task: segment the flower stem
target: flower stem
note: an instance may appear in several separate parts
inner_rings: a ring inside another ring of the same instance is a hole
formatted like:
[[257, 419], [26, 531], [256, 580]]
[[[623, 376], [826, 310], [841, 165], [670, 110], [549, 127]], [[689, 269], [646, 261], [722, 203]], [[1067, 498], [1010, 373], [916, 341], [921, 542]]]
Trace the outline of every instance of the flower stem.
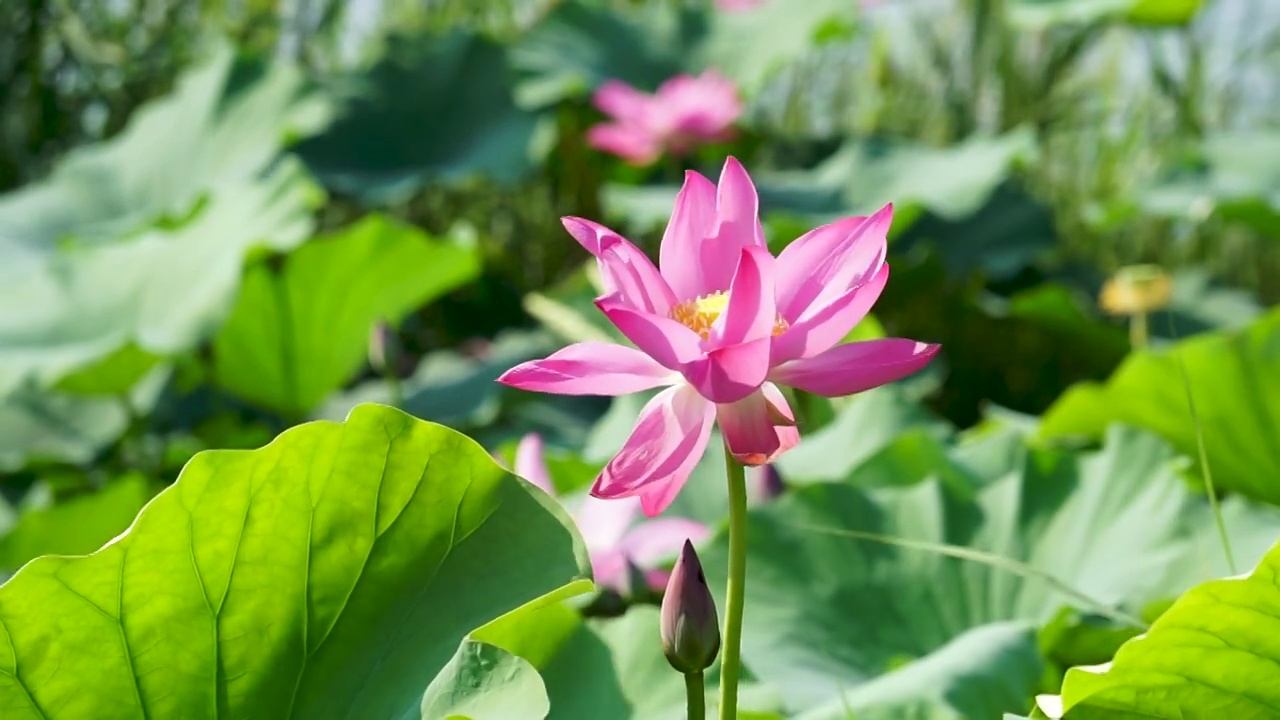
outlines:
[[705, 688], [703, 671], [685, 673], [685, 678], [687, 694], [687, 714], [688, 720], [705, 720]]
[[726, 593], [726, 609], [721, 676], [720, 720], [737, 720], [737, 687], [741, 667], [740, 656], [740, 646], [745, 594], [747, 496], [745, 482], [745, 468], [734, 457], [726, 445], [725, 451], [729, 504], [729, 563]]
[[1140, 312], [1131, 316], [1130, 321], [1130, 339], [1131, 347], [1134, 351], [1147, 349], [1149, 342], [1148, 320], [1146, 312]]

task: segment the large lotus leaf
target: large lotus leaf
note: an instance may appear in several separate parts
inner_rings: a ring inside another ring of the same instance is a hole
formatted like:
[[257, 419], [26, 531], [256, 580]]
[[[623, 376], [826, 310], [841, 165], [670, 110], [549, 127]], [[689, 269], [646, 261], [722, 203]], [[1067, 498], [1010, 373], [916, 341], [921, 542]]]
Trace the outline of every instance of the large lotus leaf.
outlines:
[[516, 92], [521, 106], [537, 107], [582, 94], [612, 78], [650, 91], [682, 70], [693, 46], [705, 30], [705, 14], [693, 11], [672, 12], [668, 4], [650, 4], [623, 14], [599, 5], [573, 0], [558, 4], [510, 48], [511, 62], [522, 78]]
[[1045, 414], [1040, 429], [1044, 436], [1099, 435], [1114, 421], [1143, 427], [1161, 434], [1186, 455], [1197, 457], [1196, 425], [1192, 418], [1180, 362], [1185, 365], [1213, 479], [1219, 486], [1280, 505], [1280, 486], [1273, 480], [1280, 475], [1280, 448], [1276, 443], [1280, 430], [1280, 311], [1273, 311], [1244, 330], [1207, 334], [1187, 339], [1166, 350], [1139, 352], [1130, 355], [1105, 385], [1087, 384], [1072, 388]]
[[209, 451], [193, 458], [176, 482], [147, 505], [126, 534], [87, 557], [44, 557], [29, 564], [0, 589], [0, 636], [7, 651], [0, 659], [0, 703], [10, 718], [256, 717], [261, 718], [416, 717], [428, 683], [447, 664], [468, 631], [539, 596], [578, 592], [588, 568], [585, 550], [555, 501], [501, 470], [478, 445], [452, 430], [414, 419], [392, 408], [359, 406], [344, 423], [313, 422], [292, 429], [258, 451]]
[[0, 237], [0, 393], [2, 395], [30, 376], [48, 382], [108, 356], [129, 344], [151, 353], [163, 355], [188, 349], [208, 335], [222, 318], [235, 295], [245, 255], [262, 244], [284, 250], [302, 241], [310, 232], [311, 220], [308, 208], [309, 185], [296, 162], [281, 163], [262, 181], [227, 186], [205, 197], [194, 216], [173, 227], [159, 225], [118, 241], [74, 245], [35, 252], [20, 251]]
[[1156, 620], [1148, 632], [1124, 644], [1108, 666], [1070, 669], [1061, 692], [1065, 717], [1071, 720], [1146, 718], [1176, 720], [1188, 718], [1268, 718], [1280, 715], [1280, 683], [1276, 682], [1280, 656], [1280, 590], [1275, 581], [1280, 572], [1280, 544], [1271, 550], [1249, 576], [1209, 581], [1188, 591]]
[[833, 25], [853, 26], [859, 14], [858, 4], [839, 0], [807, 0], [801, 3], [789, 2], [765, 2], [750, 10], [732, 12], [722, 11], [714, 14], [705, 46], [707, 64], [720, 70], [737, 82], [749, 94], [755, 94], [775, 71], [802, 58], [811, 52], [815, 44]]
[[140, 109], [123, 132], [114, 139], [74, 151], [61, 161], [49, 178], [0, 199], [0, 396], [30, 375], [46, 381], [108, 355], [133, 340], [141, 349], [162, 354], [187, 348], [204, 335], [231, 299], [245, 253], [258, 244], [287, 249], [307, 235], [311, 223], [304, 202], [308, 188], [295, 165], [273, 166], [287, 137], [312, 131], [324, 121], [326, 105], [305, 90], [301, 72], [286, 64], [252, 60], [237, 61], [230, 46], [217, 45], [208, 61], [182, 77], [175, 92]]
[[327, 105], [318, 96], [306, 91], [300, 69], [284, 63], [237, 58], [231, 45], [216, 43], [207, 60], [180, 78], [173, 93], [141, 107], [120, 134], [108, 141], [76, 149], [59, 162], [47, 179], [0, 198], [0, 253], [20, 251], [41, 255], [53, 251], [57, 243], [74, 241], [77, 245], [116, 241], [125, 235], [150, 228], [158, 222], [177, 223], [197, 211], [210, 193], [252, 181], [277, 157], [286, 138], [313, 131], [325, 121]]
[[421, 716], [425, 719], [464, 717], [470, 720], [544, 720], [550, 708], [545, 687], [536, 669], [525, 660], [493, 645], [468, 639], [464, 641], [453, 658], [432, 682], [424, 694]]
[[530, 170], [530, 144], [535, 126], [535, 116], [517, 108], [513, 96], [513, 77], [502, 46], [469, 32], [458, 31], [442, 36], [394, 37], [388, 41], [386, 56], [364, 76], [355, 79], [343, 114], [326, 132], [300, 143], [298, 150], [309, 166], [328, 186], [372, 204], [390, 204], [406, 199], [433, 180], [455, 181], [479, 174], [500, 181], [516, 181]]
[[410, 311], [474, 278], [480, 271], [477, 249], [431, 238], [415, 228], [375, 215], [332, 235], [313, 240], [287, 257], [278, 269], [266, 261], [249, 268], [232, 313], [214, 340], [215, 375], [220, 385], [257, 404], [293, 417], [302, 417], [350, 379], [366, 358], [370, 328], [378, 321], [397, 323]]
[[1184, 169], [1147, 191], [1140, 199], [1141, 208], [1146, 212], [1163, 216], [1199, 221], [1215, 214], [1227, 219], [1246, 223], [1272, 235], [1280, 232], [1280, 172], [1266, 160], [1280, 151], [1280, 135], [1274, 132], [1217, 133], [1206, 138], [1200, 151], [1201, 157], [1195, 167]]
[[[1011, 471], [996, 477], [975, 477], [976, 468], [1010, 466], [1003, 456], [975, 463], [974, 454], [1007, 455], [1009, 445], [1000, 434], [984, 434], [967, 451], [971, 458], [914, 485], [865, 490], [843, 483], [814, 484], [790, 491], [775, 503], [751, 510], [748, 531], [748, 574], [744, 640], [744, 660], [759, 679], [781, 689], [793, 711], [831, 703], [842, 687], [856, 700], [859, 687], [912, 660], [937, 672], [913, 671], [922, 684], [918, 696], [925, 699], [959, 670], [967, 675], [965, 692], [1012, 699], [1008, 674], [933, 659], [933, 653], [975, 628], [1003, 622], [1043, 623], [1064, 605], [1083, 606], [1105, 613], [1182, 590], [1170, 583], [1171, 571], [1195, 545], [1206, 517], [1201, 511], [1205, 501], [1191, 492], [1175, 469], [1173, 451], [1156, 437], [1118, 426], [1101, 452], [1080, 456], [1052, 450], [1026, 449]], [[727, 540], [722, 532], [702, 554], [712, 589], [723, 587]], [[987, 718], [994, 710], [1024, 711], [1025, 702], [964, 712], [965, 705], [946, 700], [962, 717]], [[1029, 700], [1039, 674], [1027, 674], [1022, 693]], [[937, 551], [939, 545], [960, 546], [963, 559]], [[861, 532], [917, 545], [876, 542]], [[993, 651], [981, 654], [996, 660], [1010, 655]], [[969, 480], [964, 483], [943, 479], [944, 473]]]
[[935, 212], [927, 212], [918, 220], [907, 225], [896, 243], [895, 251], [904, 254], [912, 253], [918, 245], [928, 245], [934, 248], [950, 275], [964, 277], [978, 270], [992, 280], [1009, 280], [1049, 255], [1058, 243], [1053, 215], [1049, 207], [1031, 197], [1028, 193], [1011, 182], [1005, 182], [990, 190], [981, 205], [959, 218], [950, 218]]
[[126, 529], [137, 513], [152, 495], [153, 491], [145, 477], [137, 473], [110, 483], [98, 491], [44, 507], [24, 511], [10, 530], [0, 536], [0, 573], [14, 571], [37, 556], [49, 554], [79, 554], [93, 551]]

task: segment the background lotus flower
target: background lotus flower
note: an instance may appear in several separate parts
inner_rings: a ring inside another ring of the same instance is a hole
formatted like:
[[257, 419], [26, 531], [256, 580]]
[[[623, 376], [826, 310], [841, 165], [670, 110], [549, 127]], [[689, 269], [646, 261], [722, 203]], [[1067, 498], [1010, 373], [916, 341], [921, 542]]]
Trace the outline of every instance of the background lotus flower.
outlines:
[[735, 85], [712, 69], [697, 76], [679, 75], [664, 82], [654, 94], [645, 93], [617, 80], [610, 80], [599, 87], [593, 97], [594, 105], [613, 119], [590, 128], [586, 135], [587, 142], [595, 148], [617, 155], [634, 164], [642, 165], [656, 161], [665, 150], [681, 155], [699, 144], [724, 140], [732, 136], [732, 126], [744, 110]]
[[837, 345], [867, 313], [887, 283], [886, 236], [892, 217], [891, 205], [868, 217], [849, 217], [805, 233], [775, 258], [766, 248], [754, 185], [740, 163], [730, 156], [716, 186], [697, 172], [688, 172], [662, 240], [659, 271], [642, 251], [610, 229], [581, 218], [564, 218], [566, 228], [597, 260], [607, 292], [595, 304], [637, 348], [593, 341], [571, 345], [546, 358], [515, 366], [498, 381], [525, 390], [562, 394], [615, 395], [666, 387], [644, 406], [631, 435], [595, 481], [591, 493], [600, 499], [639, 496], [645, 514], [660, 514], [676, 496], [706, 448], [712, 425], [718, 422], [732, 456], [748, 466], [770, 462], [800, 441], [793, 414], [778, 384], [830, 397], [849, 395], [900, 379], [926, 366], [938, 346], [897, 337]]
[[716, 8], [721, 11], [730, 12], [735, 12], [753, 9], [763, 4], [765, 0], [716, 0]]
[[[652, 520], [635, 525], [635, 521], [641, 510], [638, 499], [633, 498], [621, 501], [606, 501], [588, 495], [569, 508], [588, 549], [596, 582], [601, 585], [622, 592], [628, 584], [628, 561], [641, 569], [650, 588], [659, 591], [668, 583], [669, 572], [655, 565], [674, 556], [686, 541], [700, 543], [710, 535], [706, 525], [685, 518], [671, 517]], [[533, 432], [524, 436], [517, 447], [515, 458], [515, 472], [553, 496], [557, 496], [545, 461], [542, 438]]]

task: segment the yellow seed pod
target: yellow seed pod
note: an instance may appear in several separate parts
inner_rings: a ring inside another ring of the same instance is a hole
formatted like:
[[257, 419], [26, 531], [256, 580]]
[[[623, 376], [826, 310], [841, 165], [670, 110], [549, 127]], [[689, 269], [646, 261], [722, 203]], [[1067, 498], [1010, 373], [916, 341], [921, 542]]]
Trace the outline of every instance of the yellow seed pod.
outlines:
[[1122, 268], [1115, 273], [1104, 285], [1100, 294], [1099, 303], [1103, 310], [1109, 314], [1125, 316], [1150, 313], [1167, 307], [1171, 301], [1172, 291], [1171, 278], [1157, 265], [1135, 265]]

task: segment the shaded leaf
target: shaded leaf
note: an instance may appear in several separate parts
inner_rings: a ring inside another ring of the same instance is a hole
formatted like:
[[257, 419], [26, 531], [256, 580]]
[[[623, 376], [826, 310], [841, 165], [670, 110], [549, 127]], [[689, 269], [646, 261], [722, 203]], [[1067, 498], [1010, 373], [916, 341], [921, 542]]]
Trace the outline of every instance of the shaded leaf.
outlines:
[[522, 77], [517, 89], [517, 97], [523, 107], [538, 107], [587, 93], [608, 80], [616, 80], [650, 91], [682, 70], [691, 49], [705, 31], [705, 14], [693, 11], [674, 12], [665, 4], [636, 8], [625, 14], [597, 5], [572, 0], [558, 4], [510, 48], [512, 63]]
[[535, 116], [517, 108], [513, 98], [513, 76], [502, 47], [474, 33], [458, 30], [445, 35], [389, 38], [385, 57], [364, 76], [352, 79], [342, 114], [325, 133], [300, 143], [297, 150], [325, 185], [375, 206], [402, 202], [432, 181], [457, 181], [480, 175], [499, 181], [515, 181], [530, 170], [529, 151], [535, 125]]
[[[496, 338], [483, 358], [474, 358], [452, 350], [436, 351], [427, 355], [412, 376], [401, 382], [402, 408], [416, 416], [451, 426], [469, 427], [480, 426], [492, 422], [499, 412], [501, 396], [505, 388], [495, 382], [500, 375], [518, 363], [548, 355], [557, 345], [543, 333], [524, 331], [509, 331]], [[389, 403], [392, 397], [392, 391], [383, 380], [372, 380], [358, 385], [346, 392], [336, 395], [316, 412], [319, 417], [332, 419], [342, 417], [353, 407], [364, 402]]]

